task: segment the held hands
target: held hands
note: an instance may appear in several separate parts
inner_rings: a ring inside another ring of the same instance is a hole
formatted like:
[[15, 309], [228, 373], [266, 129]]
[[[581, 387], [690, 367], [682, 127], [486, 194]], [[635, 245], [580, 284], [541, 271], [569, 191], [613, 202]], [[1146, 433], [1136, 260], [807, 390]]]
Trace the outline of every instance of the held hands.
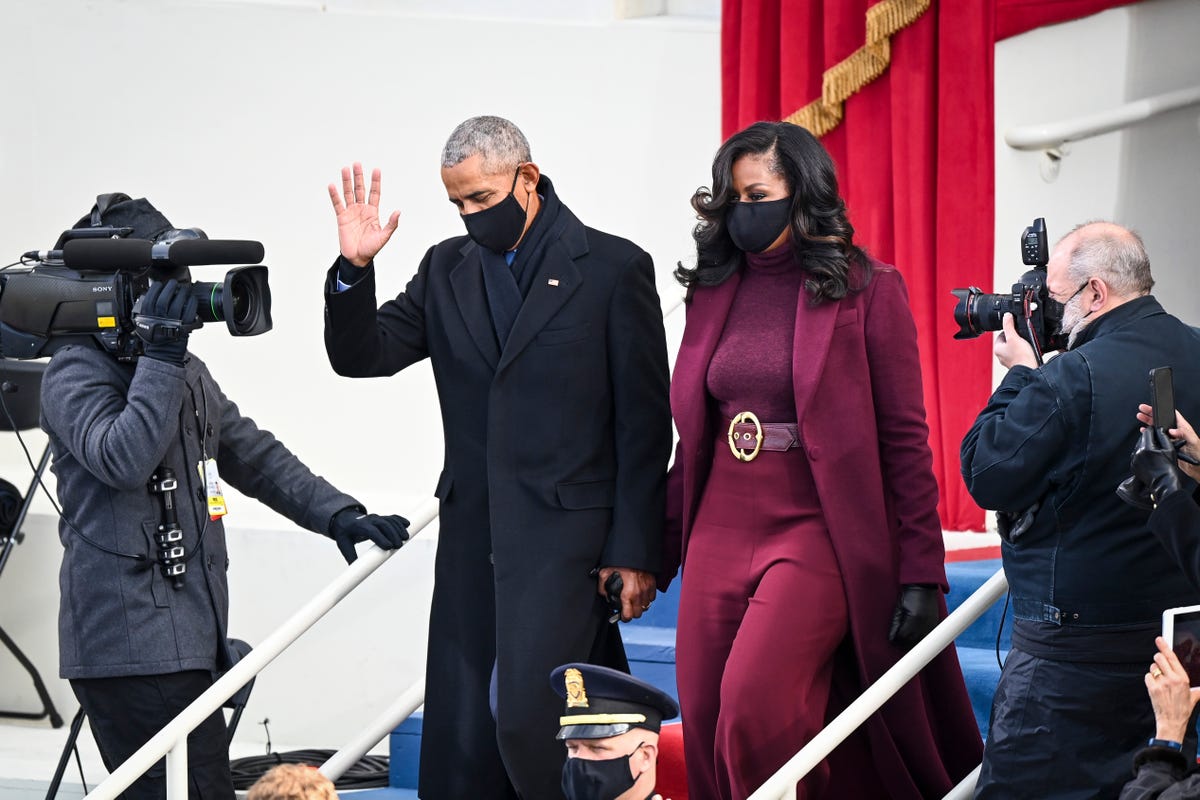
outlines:
[[189, 331], [195, 327], [198, 300], [189, 290], [189, 286], [172, 279], [165, 283], [152, 281], [147, 292], [142, 298], [134, 312], [133, 317], [136, 334], [144, 341], [144, 354], [150, 358], [182, 366], [185, 361]]
[[893, 615], [888, 637], [890, 642], [906, 650], [910, 649], [933, 630], [939, 622], [939, 609], [937, 599], [940, 587], [932, 585], [916, 584], [904, 584], [902, 588]]
[[597, 574], [597, 592], [602, 598], [606, 596], [604, 587], [608, 577], [615, 572], [620, 574], [623, 584], [620, 597], [621, 601], [621, 620], [626, 622], [640, 617], [650, 606], [656, 594], [656, 581], [654, 576], [642, 570], [620, 567], [603, 567]]
[[1200, 689], [1191, 688], [1188, 674], [1176, 655], [1160, 635], [1155, 640], [1158, 650], [1144, 679], [1153, 708], [1156, 721], [1156, 738], [1179, 742], [1184, 740], [1192, 710], [1200, 699]]
[[1002, 320], [1002, 330], [996, 334], [993, 349], [995, 356], [1002, 366], [1010, 368], [1016, 365], [1021, 365], [1036, 369], [1038, 365], [1032, 345], [1018, 334], [1012, 313], [1004, 313]]
[[372, 171], [370, 190], [366, 191], [362, 163], [355, 162], [352, 169], [344, 166], [341, 171], [342, 185], [340, 195], [335, 183], [328, 184], [328, 190], [337, 218], [340, 251], [342, 256], [358, 267], [365, 267], [383, 247], [397, 228], [400, 211], [393, 211], [386, 225], [380, 226], [379, 203], [381, 183], [381, 171], [377, 168]]
[[356, 508], [350, 507], [337, 512], [331, 520], [329, 535], [333, 538], [347, 563], [353, 563], [357, 557], [354, 544], [369, 540], [384, 550], [399, 549], [409, 538], [407, 527], [410, 521], [398, 515], [385, 516], [362, 513]]

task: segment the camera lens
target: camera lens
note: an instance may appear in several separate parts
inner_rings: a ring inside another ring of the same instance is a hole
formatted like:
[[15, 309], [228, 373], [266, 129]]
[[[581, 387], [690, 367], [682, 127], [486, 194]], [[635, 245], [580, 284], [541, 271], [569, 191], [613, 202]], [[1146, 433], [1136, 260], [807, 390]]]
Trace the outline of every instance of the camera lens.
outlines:
[[986, 331], [997, 331], [1003, 328], [1003, 314], [1010, 311], [1012, 306], [1012, 298], [1006, 295], [986, 294], [976, 287], [970, 287], [966, 289], [954, 289], [950, 292], [958, 299], [954, 311], [954, 318], [960, 329], [955, 335], [954, 339], [968, 339], [977, 337]]

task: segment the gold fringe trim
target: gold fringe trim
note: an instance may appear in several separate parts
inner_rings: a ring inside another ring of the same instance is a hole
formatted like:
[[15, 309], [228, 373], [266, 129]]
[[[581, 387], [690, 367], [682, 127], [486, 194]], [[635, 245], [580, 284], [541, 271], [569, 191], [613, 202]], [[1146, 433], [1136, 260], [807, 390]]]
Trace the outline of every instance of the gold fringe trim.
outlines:
[[803, 126], [816, 136], [821, 137], [836, 127], [843, 119], [843, 103], [852, 95], [885, 72], [890, 62], [890, 37], [917, 20], [931, 6], [931, 0], [883, 0], [867, 10], [866, 39], [865, 44], [844, 60], [823, 73], [822, 96], [786, 117], [784, 121]]

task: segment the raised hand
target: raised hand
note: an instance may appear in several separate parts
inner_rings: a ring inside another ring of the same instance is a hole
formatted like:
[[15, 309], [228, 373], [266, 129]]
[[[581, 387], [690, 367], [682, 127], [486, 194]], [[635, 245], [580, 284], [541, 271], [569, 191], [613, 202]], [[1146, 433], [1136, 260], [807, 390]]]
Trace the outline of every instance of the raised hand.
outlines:
[[342, 184], [340, 193], [334, 183], [329, 184], [328, 190], [337, 218], [340, 251], [343, 257], [358, 267], [365, 267], [388, 241], [396, 229], [400, 215], [399, 211], [393, 211], [386, 225], [380, 225], [379, 204], [381, 181], [381, 171], [377, 168], [372, 171], [369, 192], [366, 187], [361, 163], [355, 162], [353, 168], [343, 167], [341, 171]]

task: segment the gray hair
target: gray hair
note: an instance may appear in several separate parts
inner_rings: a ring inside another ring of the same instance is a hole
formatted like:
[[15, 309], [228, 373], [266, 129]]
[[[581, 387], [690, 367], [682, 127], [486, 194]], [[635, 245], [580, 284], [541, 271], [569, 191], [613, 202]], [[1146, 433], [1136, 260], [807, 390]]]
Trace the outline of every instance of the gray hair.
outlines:
[[1115, 294], [1124, 297], [1142, 296], [1149, 293], [1155, 283], [1150, 271], [1150, 260], [1140, 236], [1132, 230], [1108, 221], [1094, 220], [1076, 226], [1065, 238], [1075, 236], [1076, 242], [1070, 256], [1068, 274], [1073, 282], [1081, 283], [1091, 277], [1097, 277], [1103, 280]]
[[482, 167], [485, 174], [495, 174], [516, 170], [519, 164], [531, 161], [530, 148], [527, 139], [517, 126], [504, 118], [493, 116], [477, 116], [460, 123], [451, 134], [442, 150], [441, 163], [442, 168], [450, 168], [477, 154], [482, 155]]

